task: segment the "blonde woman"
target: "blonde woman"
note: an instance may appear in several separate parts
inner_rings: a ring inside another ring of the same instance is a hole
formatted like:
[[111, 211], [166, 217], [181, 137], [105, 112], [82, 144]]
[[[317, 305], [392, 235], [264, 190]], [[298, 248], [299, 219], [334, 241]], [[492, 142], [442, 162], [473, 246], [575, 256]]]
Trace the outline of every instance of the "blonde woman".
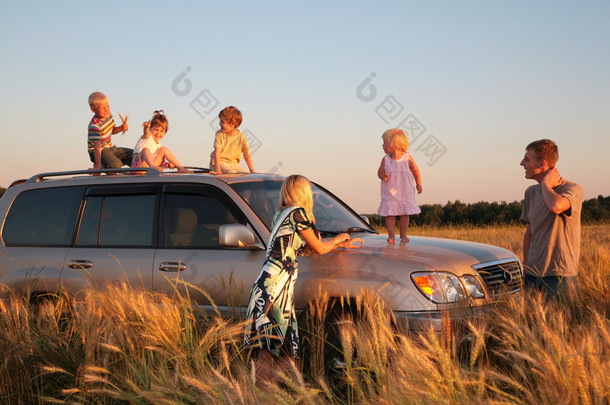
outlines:
[[298, 357], [299, 349], [298, 327], [294, 305], [294, 286], [298, 273], [297, 257], [305, 247], [318, 254], [324, 254], [338, 247], [350, 248], [359, 247], [356, 242], [363, 243], [361, 238], [350, 239], [349, 234], [343, 233], [327, 240], [320, 240], [315, 227], [315, 219], [312, 212], [313, 204], [311, 185], [307, 178], [299, 175], [291, 175], [285, 179], [281, 189], [278, 210], [274, 216], [265, 259], [260, 273], [252, 288], [247, 315], [247, 322], [244, 344], [257, 352], [257, 371], [259, 381], [269, 381], [273, 365], [276, 361], [283, 362]]

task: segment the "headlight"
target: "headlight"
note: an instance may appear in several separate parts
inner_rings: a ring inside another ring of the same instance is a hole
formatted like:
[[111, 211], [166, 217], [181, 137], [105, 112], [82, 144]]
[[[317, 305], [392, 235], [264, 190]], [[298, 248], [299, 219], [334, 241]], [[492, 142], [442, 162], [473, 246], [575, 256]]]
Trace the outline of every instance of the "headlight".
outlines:
[[485, 294], [484, 289], [480, 282], [478, 278], [473, 275], [463, 275], [462, 279], [470, 296], [473, 298], [484, 298]]
[[465, 298], [466, 294], [462, 285], [457, 277], [450, 273], [445, 273], [437, 272], [433, 273], [423, 272], [418, 272], [411, 275], [413, 282], [426, 297], [436, 303], [447, 303], [456, 302]]

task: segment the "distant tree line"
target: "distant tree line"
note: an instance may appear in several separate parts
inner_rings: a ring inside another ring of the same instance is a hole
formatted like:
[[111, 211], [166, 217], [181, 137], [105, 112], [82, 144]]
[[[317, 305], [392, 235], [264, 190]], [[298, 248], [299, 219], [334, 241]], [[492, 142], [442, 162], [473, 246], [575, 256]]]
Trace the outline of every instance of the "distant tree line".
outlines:
[[[420, 206], [422, 213], [409, 217], [412, 225], [462, 225], [466, 224], [477, 225], [491, 225], [520, 223], [520, 217], [522, 209], [522, 202], [481, 202], [466, 204], [457, 200], [453, 202], [447, 202], [444, 206], [439, 204], [425, 204]], [[583, 201], [583, 207], [581, 217], [582, 223], [610, 223], [610, 196], [605, 197], [601, 196]], [[385, 225], [384, 218], [376, 214], [366, 214], [372, 225]]]

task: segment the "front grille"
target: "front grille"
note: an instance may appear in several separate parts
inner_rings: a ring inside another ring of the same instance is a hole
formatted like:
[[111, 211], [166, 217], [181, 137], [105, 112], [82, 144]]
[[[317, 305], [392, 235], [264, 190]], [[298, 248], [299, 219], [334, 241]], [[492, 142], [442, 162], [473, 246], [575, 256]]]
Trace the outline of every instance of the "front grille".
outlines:
[[484, 281], [486, 287], [491, 294], [493, 298], [497, 298], [501, 293], [507, 292], [511, 294], [521, 291], [522, 271], [519, 261], [514, 259], [505, 259], [479, 264], [472, 267]]

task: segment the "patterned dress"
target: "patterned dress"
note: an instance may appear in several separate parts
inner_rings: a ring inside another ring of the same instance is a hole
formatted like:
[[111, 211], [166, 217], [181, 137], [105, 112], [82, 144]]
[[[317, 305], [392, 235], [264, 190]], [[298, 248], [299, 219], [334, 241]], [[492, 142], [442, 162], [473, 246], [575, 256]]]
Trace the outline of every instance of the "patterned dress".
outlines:
[[[298, 231], [312, 228], [315, 232], [315, 227], [303, 208], [289, 207], [279, 211], [274, 215], [272, 228], [275, 228], [276, 222], [284, 218], [275, 235], [270, 235], [269, 248], [260, 274], [252, 287], [246, 319], [247, 323], [244, 344], [249, 347], [253, 347], [267, 350], [276, 357], [281, 354], [298, 357], [299, 347], [298, 327], [294, 305], [294, 287], [298, 274], [297, 256], [302, 252], [305, 244]], [[287, 210], [291, 211], [286, 217]]]

